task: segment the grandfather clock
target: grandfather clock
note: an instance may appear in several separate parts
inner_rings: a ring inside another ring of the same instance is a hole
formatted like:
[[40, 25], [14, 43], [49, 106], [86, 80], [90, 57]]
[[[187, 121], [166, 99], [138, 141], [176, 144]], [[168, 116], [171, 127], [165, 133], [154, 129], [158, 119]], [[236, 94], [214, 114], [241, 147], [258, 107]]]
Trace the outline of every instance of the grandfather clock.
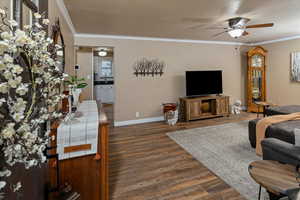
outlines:
[[248, 59], [248, 69], [247, 71], [248, 75], [247, 90], [248, 88], [247, 94], [248, 112], [263, 112], [262, 107], [258, 107], [255, 103], [256, 102], [266, 101], [266, 67], [265, 62], [267, 51], [261, 47], [259, 46], [252, 49], [247, 53]]

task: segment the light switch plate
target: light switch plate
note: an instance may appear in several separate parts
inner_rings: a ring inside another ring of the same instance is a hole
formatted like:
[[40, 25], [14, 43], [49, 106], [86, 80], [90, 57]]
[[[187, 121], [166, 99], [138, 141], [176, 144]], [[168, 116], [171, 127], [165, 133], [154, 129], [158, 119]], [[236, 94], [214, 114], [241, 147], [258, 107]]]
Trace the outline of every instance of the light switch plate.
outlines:
[[136, 118], [140, 117], [140, 113], [138, 112], [136, 112]]

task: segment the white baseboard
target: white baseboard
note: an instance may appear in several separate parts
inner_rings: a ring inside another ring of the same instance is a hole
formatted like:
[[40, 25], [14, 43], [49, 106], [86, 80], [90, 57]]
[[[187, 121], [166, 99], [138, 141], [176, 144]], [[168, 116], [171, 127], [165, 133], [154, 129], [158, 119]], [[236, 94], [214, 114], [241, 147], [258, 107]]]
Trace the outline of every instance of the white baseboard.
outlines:
[[114, 124], [115, 127], [125, 126], [130, 125], [139, 124], [152, 122], [163, 121], [164, 119], [163, 115], [158, 117], [146, 118], [134, 120], [122, 121], [115, 121]]

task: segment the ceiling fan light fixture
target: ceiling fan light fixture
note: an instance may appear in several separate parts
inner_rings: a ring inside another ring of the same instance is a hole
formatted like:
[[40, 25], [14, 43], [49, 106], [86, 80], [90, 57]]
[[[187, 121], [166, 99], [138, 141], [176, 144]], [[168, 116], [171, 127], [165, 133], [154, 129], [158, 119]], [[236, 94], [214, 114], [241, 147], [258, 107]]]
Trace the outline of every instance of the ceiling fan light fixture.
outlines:
[[99, 56], [103, 57], [107, 56], [107, 52], [104, 50], [100, 50], [98, 53]]
[[229, 31], [228, 32], [228, 33], [231, 37], [236, 38], [238, 38], [242, 36], [245, 30], [243, 29], [233, 29]]

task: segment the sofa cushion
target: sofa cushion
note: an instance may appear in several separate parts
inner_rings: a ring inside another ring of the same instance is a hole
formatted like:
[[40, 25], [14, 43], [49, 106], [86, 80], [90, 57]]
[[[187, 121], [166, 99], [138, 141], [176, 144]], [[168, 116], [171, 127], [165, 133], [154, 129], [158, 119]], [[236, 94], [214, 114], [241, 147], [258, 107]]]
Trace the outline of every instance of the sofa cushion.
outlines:
[[250, 143], [253, 148], [257, 147], [256, 146], [256, 123], [258, 122], [259, 118], [251, 120], [250, 120], [248, 124], [248, 134]]
[[[288, 121], [275, 124], [274, 124], [270, 126], [266, 129], [266, 138], [276, 138], [283, 141], [287, 142], [291, 144], [295, 144], [295, 140], [294, 129], [300, 129], [300, 120], [295, 120], [291, 121]], [[255, 119], [250, 121], [249, 120], [248, 128], [249, 136], [249, 140], [251, 144], [251, 145], [254, 149], [256, 146], [256, 123], [261, 119]]]
[[295, 146], [299, 146], [300, 148], [300, 129], [296, 128], [294, 129], [295, 141]]
[[295, 113], [296, 112], [300, 112], [300, 105], [290, 105], [286, 106], [275, 106], [269, 107], [265, 109], [265, 114], [268, 116], [274, 115], [287, 114]]
[[262, 141], [263, 157], [264, 160], [273, 160], [278, 161], [283, 163], [295, 165], [295, 166], [300, 164], [300, 148], [299, 146], [295, 146], [291, 144], [285, 142], [274, 138], [267, 138]]

